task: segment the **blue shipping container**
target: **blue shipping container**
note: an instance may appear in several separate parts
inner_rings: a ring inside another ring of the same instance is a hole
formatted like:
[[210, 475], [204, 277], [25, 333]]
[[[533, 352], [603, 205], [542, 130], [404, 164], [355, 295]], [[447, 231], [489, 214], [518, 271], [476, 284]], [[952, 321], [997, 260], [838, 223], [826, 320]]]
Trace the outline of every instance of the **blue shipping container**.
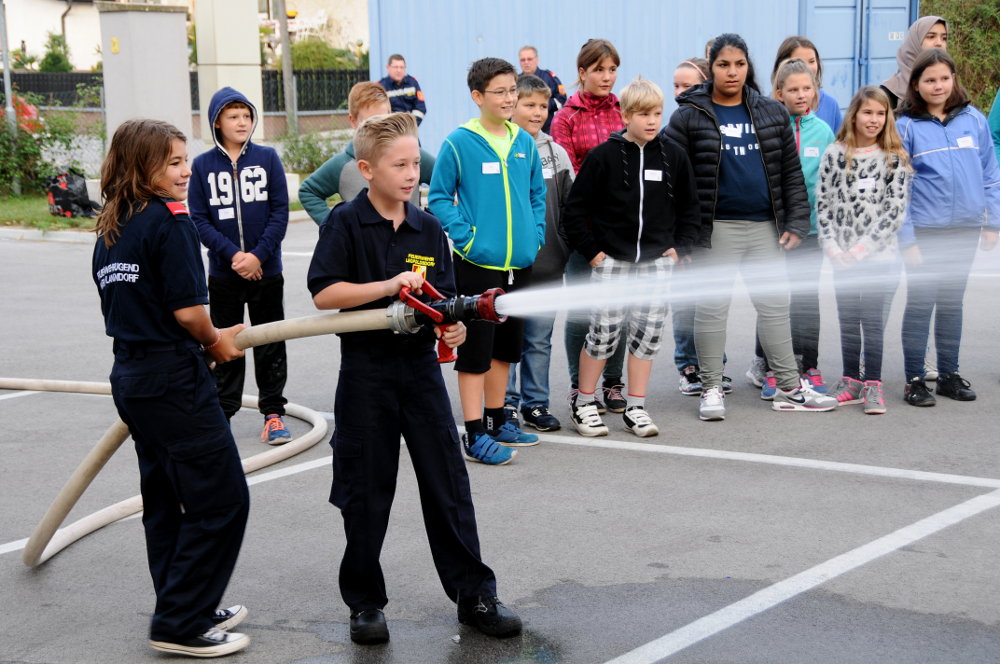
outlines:
[[510, 0], [501, 3], [478, 0], [438, 0], [422, 3], [400, 0], [369, 0], [372, 80], [383, 78], [389, 54], [400, 53], [406, 58], [408, 73], [417, 78], [425, 94], [428, 112], [421, 126], [421, 144], [435, 155], [448, 132], [478, 114], [466, 85], [466, 72], [471, 61], [488, 56], [506, 58], [519, 72], [518, 50], [527, 44], [538, 48], [540, 67], [556, 72], [571, 94], [575, 91], [577, 51], [588, 38], [609, 38], [622, 56], [615, 92], [639, 75], [659, 83], [667, 97], [665, 117], [673, 111], [672, 76], [678, 62], [703, 54], [706, 41], [723, 32], [739, 32], [747, 42], [761, 88], [769, 91], [769, 77], [778, 45], [787, 35], [804, 34], [816, 43], [824, 64], [824, 87], [844, 108], [858, 86], [882, 81], [896, 70], [895, 53], [917, 13], [918, 0], [776, 0], [772, 2], [741, 2], [734, 0], [703, 0], [695, 4], [678, 0], [630, 0], [621, 4], [592, 0]]

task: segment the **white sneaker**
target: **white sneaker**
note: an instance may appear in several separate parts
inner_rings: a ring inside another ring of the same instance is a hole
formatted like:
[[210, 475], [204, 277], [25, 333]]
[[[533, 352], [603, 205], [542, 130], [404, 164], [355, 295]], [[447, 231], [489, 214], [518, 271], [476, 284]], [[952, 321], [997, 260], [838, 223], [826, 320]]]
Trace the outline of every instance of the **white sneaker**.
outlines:
[[658, 428], [652, 421], [646, 410], [641, 406], [634, 406], [630, 408], [627, 408], [623, 415], [623, 419], [626, 431], [630, 431], [639, 437], [646, 437], [658, 435]]
[[703, 391], [700, 398], [699, 415], [700, 419], [704, 421], [716, 421], [725, 419], [724, 395], [721, 387], [717, 386], [713, 386]]
[[571, 417], [580, 435], [587, 437], [595, 437], [608, 435], [609, 431], [607, 427], [603, 422], [599, 414], [596, 401], [581, 405], [573, 404], [571, 411]]
[[175, 642], [149, 640], [152, 649], [171, 654], [206, 658], [217, 657], [235, 652], [247, 647], [250, 643], [250, 637], [244, 634], [232, 632], [226, 632], [215, 629], [211, 629], [205, 633], [187, 640]]
[[925, 356], [924, 369], [924, 380], [933, 382], [938, 380], [939, 376], [938, 370], [933, 361], [931, 360], [929, 355]]
[[752, 384], [757, 387], [762, 387], [764, 383], [766, 372], [766, 364], [764, 358], [755, 357], [745, 375]]
[[822, 412], [834, 410], [839, 404], [838, 399], [816, 392], [807, 381], [800, 379], [800, 384], [798, 388], [788, 391], [778, 389], [772, 401], [772, 409], [778, 411], [805, 411]]

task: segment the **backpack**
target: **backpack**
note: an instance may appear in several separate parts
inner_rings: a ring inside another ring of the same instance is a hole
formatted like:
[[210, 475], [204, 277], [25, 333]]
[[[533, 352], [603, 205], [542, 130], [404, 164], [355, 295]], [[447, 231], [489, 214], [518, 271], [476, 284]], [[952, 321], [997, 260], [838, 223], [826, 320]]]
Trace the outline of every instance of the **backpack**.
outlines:
[[47, 194], [50, 213], [55, 216], [68, 217], [94, 217], [100, 208], [99, 204], [89, 199], [84, 173], [76, 168], [68, 167], [60, 171], [55, 175], [46, 178]]

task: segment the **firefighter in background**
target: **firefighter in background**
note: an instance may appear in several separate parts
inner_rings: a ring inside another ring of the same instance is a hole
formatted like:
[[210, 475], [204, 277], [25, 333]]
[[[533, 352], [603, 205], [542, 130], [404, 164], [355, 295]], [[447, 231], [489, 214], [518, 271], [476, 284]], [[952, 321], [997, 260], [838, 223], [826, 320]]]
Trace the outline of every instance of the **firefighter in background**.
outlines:
[[388, 59], [387, 68], [388, 75], [379, 81], [380, 85], [385, 89], [389, 98], [392, 111], [408, 113], [414, 116], [418, 125], [423, 121], [426, 113], [426, 108], [424, 96], [419, 84], [416, 79], [406, 73], [406, 63], [404, 57], [399, 54], [391, 54]]
[[526, 45], [519, 50], [519, 62], [523, 75], [533, 75], [544, 81], [551, 91], [548, 108], [548, 116], [542, 128], [542, 132], [549, 133], [554, 114], [566, 103], [567, 95], [565, 87], [557, 76], [552, 71], [539, 68], [538, 63], [538, 52], [534, 46]]

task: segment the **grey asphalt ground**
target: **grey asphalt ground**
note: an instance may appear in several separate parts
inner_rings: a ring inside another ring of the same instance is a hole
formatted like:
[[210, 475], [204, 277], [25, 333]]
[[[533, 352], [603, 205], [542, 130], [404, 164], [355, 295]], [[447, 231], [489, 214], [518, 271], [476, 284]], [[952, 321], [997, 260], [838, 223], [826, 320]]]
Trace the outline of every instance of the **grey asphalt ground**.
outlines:
[[[247, 604], [251, 613], [240, 629], [253, 637], [252, 647], [226, 659], [234, 663], [558, 663], [646, 662], [739, 663], [1000, 662], [1000, 580], [995, 559], [1000, 530], [1000, 413], [1000, 355], [995, 351], [1000, 252], [979, 255], [967, 299], [962, 371], [980, 395], [974, 404], [941, 399], [935, 408], [917, 409], [903, 403], [899, 325], [905, 293], [897, 293], [887, 333], [887, 415], [865, 417], [857, 405], [826, 414], [772, 412], [742, 376], [752, 355], [753, 315], [739, 285], [731, 316], [728, 373], [736, 379], [725, 422], [703, 423], [697, 419], [697, 399], [679, 394], [668, 345], [654, 371], [648, 406], [662, 433], [639, 441], [610, 415], [611, 436], [591, 441], [563, 428], [503, 468], [469, 465], [485, 560], [496, 570], [501, 598], [524, 617], [524, 635], [498, 642], [459, 625], [433, 570], [405, 445], [394, 511], [382, 558], [389, 590], [390, 644], [368, 648], [352, 645], [336, 581], [343, 540], [341, 517], [327, 501], [331, 473], [327, 441], [294, 458], [255, 474], [250, 523], [226, 602]], [[171, 660], [147, 648], [146, 635], [153, 600], [139, 519], [120, 521], [77, 542], [36, 570], [23, 566], [18, 541], [28, 537], [62, 484], [116, 416], [109, 397], [0, 391], [0, 662], [62, 663], [159, 662]], [[4, 287], [0, 323], [0, 376], [105, 382], [112, 359], [89, 269], [92, 244], [0, 237], [0, 273]], [[332, 411], [339, 346], [333, 336], [289, 341], [289, 400], [318, 411]], [[139, 493], [134, 455], [127, 442], [83, 496], [70, 521]], [[291, 224], [285, 247], [287, 317], [313, 315], [304, 279], [317, 228], [308, 220]], [[831, 383], [841, 370], [832, 294], [825, 295], [821, 367]], [[552, 369], [553, 411], [567, 424], [566, 365], [559, 324]], [[244, 457], [268, 449], [257, 440], [262, 418], [245, 410], [233, 422]], [[306, 430], [305, 422], [291, 420], [294, 433]], [[455, 398], [454, 371], [444, 371]]]

